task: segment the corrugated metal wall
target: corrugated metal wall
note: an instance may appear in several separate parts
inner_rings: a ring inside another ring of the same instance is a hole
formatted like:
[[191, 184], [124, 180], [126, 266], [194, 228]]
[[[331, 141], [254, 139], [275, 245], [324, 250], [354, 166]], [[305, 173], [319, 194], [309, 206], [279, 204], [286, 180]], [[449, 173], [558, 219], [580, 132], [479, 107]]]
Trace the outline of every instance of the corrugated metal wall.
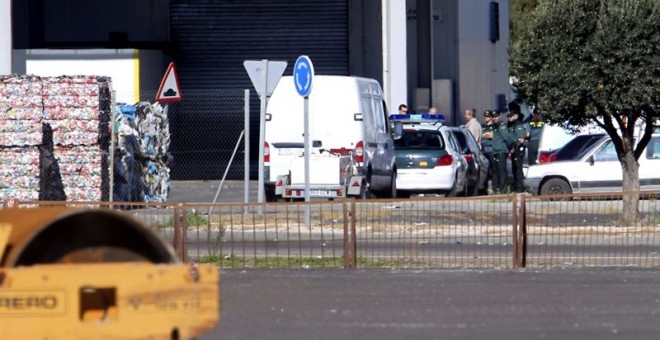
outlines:
[[285, 60], [290, 63], [287, 74], [291, 72], [294, 60], [301, 54], [306, 54], [312, 59], [317, 73], [328, 74], [348, 74], [348, 9], [347, 0], [293, 0], [283, 1], [261, 0], [171, 0], [171, 37], [176, 45], [176, 60], [182, 86], [192, 88], [242, 87], [251, 85], [243, 66], [243, 60]]
[[[170, 35], [175, 47], [172, 55], [176, 62], [185, 104], [174, 105], [172, 118], [172, 151], [176, 160], [172, 172], [172, 179], [217, 179], [222, 175], [233, 150], [234, 144], [242, 128], [243, 111], [241, 102], [233, 102], [228, 105], [208, 105], [212, 101], [203, 99], [212, 92], [191, 96], [185, 94], [197, 89], [217, 89], [221, 88], [254, 89], [243, 66], [243, 60], [283, 60], [289, 63], [284, 74], [291, 74], [294, 62], [299, 55], [306, 54], [313, 60], [316, 74], [349, 75], [349, 36], [348, 0], [288, 0], [284, 1], [260, 0], [171, 0], [170, 15]], [[259, 104], [256, 92], [252, 91], [251, 135], [252, 159], [256, 161], [255, 153], [258, 142], [258, 116]], [[241, 178], [243, 173], [243, 165], [240, 157], [230, 169], [230, 177]], [[230, 95], [228, 89], [222, 95]], [[176, 113], [185, 111], [185, 116]], [[242, 91], [237, 91], [238, 95], [242, 97]]]

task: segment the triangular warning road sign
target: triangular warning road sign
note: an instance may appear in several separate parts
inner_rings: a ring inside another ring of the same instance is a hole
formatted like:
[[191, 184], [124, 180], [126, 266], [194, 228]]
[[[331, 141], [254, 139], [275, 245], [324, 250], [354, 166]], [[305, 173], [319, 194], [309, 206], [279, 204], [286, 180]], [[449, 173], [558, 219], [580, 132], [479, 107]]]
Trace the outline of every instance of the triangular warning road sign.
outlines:
[[171, 62], [168, 67], [162, 80], [159, 87], [156, 98], [156, 101], [161, 102], [177, 102], [182, 100], [178, 77], [175, 66], [174, 62]]

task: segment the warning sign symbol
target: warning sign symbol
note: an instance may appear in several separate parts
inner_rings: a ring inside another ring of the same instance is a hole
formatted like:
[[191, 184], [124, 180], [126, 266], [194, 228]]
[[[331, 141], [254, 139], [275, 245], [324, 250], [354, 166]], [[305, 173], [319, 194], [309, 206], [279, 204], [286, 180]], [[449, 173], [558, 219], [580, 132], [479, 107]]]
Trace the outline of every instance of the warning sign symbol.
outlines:
[[156, 101], [161, 102], [177, 102], [182, 100], [179, 83], [178, 77], [175, 66], [174, 62], [171, 62], [168, 67], [162, 80], [157, 93]]

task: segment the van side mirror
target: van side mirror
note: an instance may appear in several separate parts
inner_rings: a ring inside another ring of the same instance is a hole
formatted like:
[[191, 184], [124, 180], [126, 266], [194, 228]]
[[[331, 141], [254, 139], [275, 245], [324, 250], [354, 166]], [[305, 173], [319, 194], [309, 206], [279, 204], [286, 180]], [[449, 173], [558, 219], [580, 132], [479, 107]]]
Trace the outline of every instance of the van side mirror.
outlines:
[[591, 156], [587, 159], [588, 163], [592, 166], [595, 164], [595, 160], [593, 156], [593, 155]]

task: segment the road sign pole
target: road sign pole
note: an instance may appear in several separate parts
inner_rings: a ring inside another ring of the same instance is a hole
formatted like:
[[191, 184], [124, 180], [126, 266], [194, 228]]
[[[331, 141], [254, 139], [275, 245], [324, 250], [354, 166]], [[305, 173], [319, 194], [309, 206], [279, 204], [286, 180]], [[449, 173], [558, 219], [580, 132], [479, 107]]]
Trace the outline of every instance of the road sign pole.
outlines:
[[[307, 95], [304, 98], [304, 178], [305, 176], [304, 198], [305, 202], [310, 202], [310, 145], [309, 122], [309, 99]], [[305, 226], [310, 229], [310, 205], [306, 203], [305, 208]]]
[[310, 144], [309, 121], [309, 99], [307, 95], [304, 98], [304, 166], [305, 188], [305, 202], [310, 202]]
[[[258, 170], [258, 195], [257, 200], [260, 204], [265, 201], [264, 186], [265, 182], [264, 173], [264, 156], [266, 107], [268, 99], [279, 81], [287, 65], [286, 61], [270, 61], [263, 59], [259, 61], [248, 60], [244, 61], [244, 66], [261, 100], [259, 121], [260, 123], [259, 140], [258, 151], [259, 149]], [[257, 213], [262, 213], [262, 208], [260, 207]], [[247, 150], [246, 157], [249, 157]], [[245, 137], [249, 140], [249, 135]]]
[[[250, 126], [249, 122], [250, 112], [250, 105], [249, 101], [250, 97], [250, 90], [246, 89], [244, 92], [244, 132], [245, 130], [244, 139], [244, 202], [247, 203], [249, 202], [249, 186], [250, 176], [249, 178], [250, 170], [250, 142], [249, 144], [250, 136]], [[247, 214], [247, 206], [245, 212]]]
[[258, 187], [258, 202], [262, 204], [265, 200], [264, 189], [264, 155], [265, 133], [265, 123], [266, 111], [267, 91], [268, 69], [268, 60], [263, 59], [261, 62], [262, 71], [261, 75], [262, 77], [260, 93], [261, 92], [260, 100], [261, 98], [260, 107], [260, 128], [259, 147], [258, 145], [259, 152]]

